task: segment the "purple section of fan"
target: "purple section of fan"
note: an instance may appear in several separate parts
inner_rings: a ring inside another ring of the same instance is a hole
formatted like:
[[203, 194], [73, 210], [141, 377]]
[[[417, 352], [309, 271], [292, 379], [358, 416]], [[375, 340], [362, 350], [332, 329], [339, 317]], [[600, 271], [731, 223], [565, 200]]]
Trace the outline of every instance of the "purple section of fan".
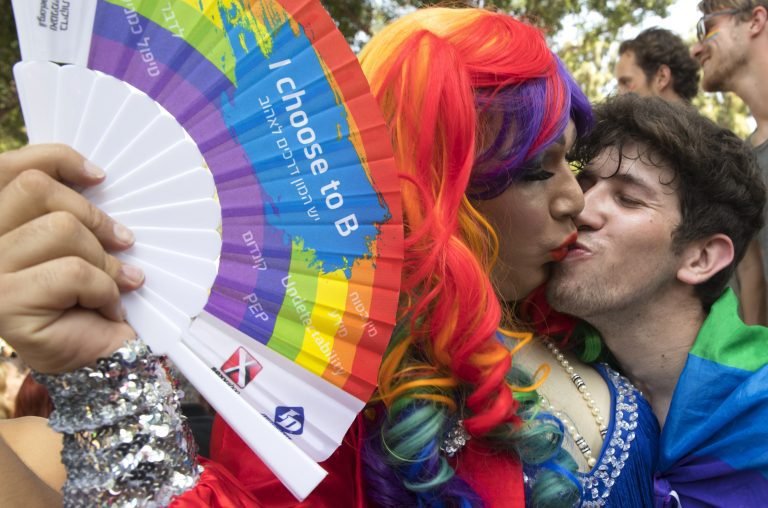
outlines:
[[[288, 273], [292, 247], [287, 244], [284, 233], [266, 223], [263, 207], [270, 205], [255, 176], [253, 164], [227, 127], [220, 111], [221, 104], [233, 92], [233, 85], [218, 69], [185, 42], [142, 16], [140, 25], [128, 24], [122, 8], [100, 1], [97, 11], [89, 67], [121, 79], [146, 93], [172, 114], [196, 142], [214, 176], [222, 209], [223, 245], [219, 272], [206, 307], [207, 311], [263, 343], [270, 339], [286, 291], [281, 282]], [[147, 61], [149, 50], [153, 59]]]

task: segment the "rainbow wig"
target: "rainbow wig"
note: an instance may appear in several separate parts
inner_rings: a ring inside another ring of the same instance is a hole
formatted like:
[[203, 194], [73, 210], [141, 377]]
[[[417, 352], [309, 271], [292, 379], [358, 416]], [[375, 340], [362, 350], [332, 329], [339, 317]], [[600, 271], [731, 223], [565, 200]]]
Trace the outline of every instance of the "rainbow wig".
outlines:
[[[561, 136], [571, 118], [582, 135], [593, 122], [588, 101], [535, 27], [503, 14], [479, 9], [428, 8], [400, 18], [375, 35], [361, 53], [361, 63], [390, 128], [396, 159], [401, 175], [406, 237], [406, 251], [400, 321], [381, 367], [379, 397], [385, 408], [363, 452], [370, 498], [381, 506], [467, 506], [482, 504], [469, 486], [457, 477], [438, 447], [460, 418], [469, 434], [517, 454], [523, 462], [540, 464], [561, 456], [562, 429], [539, 415], [531, 404], [517, 402], [531, 378], [513, 368], [511, 354], [496, 336], [503, 313], [489, 276], [498, 249], [497, 235], [471, 202], [495, 197], [519, 179], [525, 164]], [[579, 496], [572, 474], [562, 482]], [[549, 495], [533, 489], [543, 507]], [[562, 504], [562, 490], [552, 494]], [[561, 464], [550, 468], [562, 472]], [[543, 446], [532, 445], [537, 438]]]

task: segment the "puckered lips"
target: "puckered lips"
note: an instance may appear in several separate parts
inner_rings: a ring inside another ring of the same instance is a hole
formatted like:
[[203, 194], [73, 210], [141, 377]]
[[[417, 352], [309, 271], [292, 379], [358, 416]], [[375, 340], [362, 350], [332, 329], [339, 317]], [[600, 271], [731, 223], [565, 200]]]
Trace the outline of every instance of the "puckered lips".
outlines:
[[562, 261], [567, 255], [572, 245], [576, 244], [577, 238], [577, 232], [573, 232], [564, 240], [560, 246], [550, 251], [551, 256], [553, 261], [558, 262]]
[[577, 241], [569, 245], [566, 255], [563, 259], [563, 261], [567, 261], [579, 259], [592, 254], [592, 250], [583, 243]]

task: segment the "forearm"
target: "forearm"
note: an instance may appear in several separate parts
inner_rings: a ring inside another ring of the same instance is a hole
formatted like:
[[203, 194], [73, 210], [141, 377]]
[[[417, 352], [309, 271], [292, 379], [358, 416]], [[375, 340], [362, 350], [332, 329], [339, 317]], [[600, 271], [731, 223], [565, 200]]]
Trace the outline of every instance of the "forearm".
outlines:
[[193, 442], [181, 415], [178, 398], [161, 360], [149, 353], [146, 347], [134, 340], [108, 358], [98, 360], [95, 365], [62, 375], [37, 375], [38, 380], [48, 388], [56, 409], [49, 420], [52, 428], [64, 435], [62, 461], [67, 469], [67, 478], [63, 488], [64, 506], [123, 506], [138, 500], [138, 506], [165, 506], [175, 496], [194, 486], [199, 474]]

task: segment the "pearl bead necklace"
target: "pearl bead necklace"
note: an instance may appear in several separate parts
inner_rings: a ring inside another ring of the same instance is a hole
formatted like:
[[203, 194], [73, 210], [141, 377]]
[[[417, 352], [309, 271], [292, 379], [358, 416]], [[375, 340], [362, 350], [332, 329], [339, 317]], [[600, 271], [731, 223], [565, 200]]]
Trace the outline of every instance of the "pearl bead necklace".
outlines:
[[[588, 389], [582, 377], [578, 374], [565, 357], [554, 344], [547, 340], [543, 342], [570, 378], [586, 403], [594, 419], [602, 438], [605, 439], [608, 429], [600, 410]], [[547, 399], [542, 397], [544, 403], [552, 414], [563, 422], [565, 427], [584, 457], [589, 467], [593, 468], [597, 462], [590, 447], [585, 438], [581, 435], [571, 419], [566, 417], [564, 413], [554, 408]]]

